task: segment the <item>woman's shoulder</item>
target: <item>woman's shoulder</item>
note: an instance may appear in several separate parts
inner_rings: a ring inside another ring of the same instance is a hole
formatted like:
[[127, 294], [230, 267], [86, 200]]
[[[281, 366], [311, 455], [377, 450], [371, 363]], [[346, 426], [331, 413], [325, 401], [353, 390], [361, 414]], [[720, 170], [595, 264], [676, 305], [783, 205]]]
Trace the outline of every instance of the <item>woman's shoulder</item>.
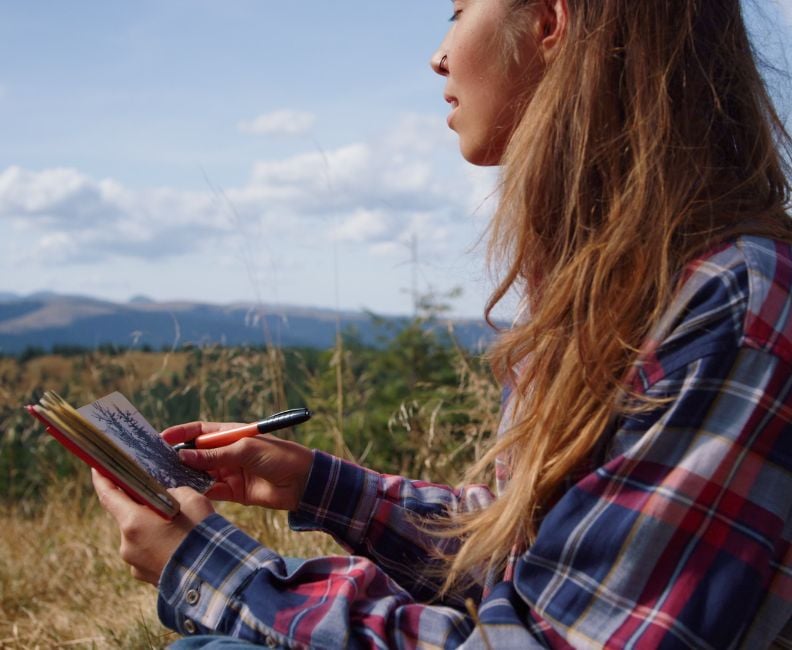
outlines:
[[723, 286], [730, 293], [728, 303], [739, 303], [740, 307], [734, 315], [739, 317], [735, 323], [740, 344], [759, 349], [763, 349], [788, 361], [792, 361], [792, 243], [754, 236], [742, 236], [720, 250], [701, 260], [699, 266], [710, 266], [709, 270], [700, 272]]
[[716, 277], [722, 280], [727, 277], [742, 278], [747, 281], [747, 286], [742, 287], [758, 307], [770, 295], [768, 290], [774, 285], [792, 288], [792, 243], [758, 236], [744, 235], [719, 245], [696, 259], [688, 265], [686, 281], [695, 281], [696, 275], [705, 278]]
[[789, 243], [753, 236], [742, 236], [721, 245], [688, 264], [683, 273], [678, 291], [667, 311], [650, 336], [649, 349], [656, 355], [664, 357], [664, 365], [673, 359], [676, 365], [739, 346], [745, 346], [766, 351], [792, 363], [792, 247]]

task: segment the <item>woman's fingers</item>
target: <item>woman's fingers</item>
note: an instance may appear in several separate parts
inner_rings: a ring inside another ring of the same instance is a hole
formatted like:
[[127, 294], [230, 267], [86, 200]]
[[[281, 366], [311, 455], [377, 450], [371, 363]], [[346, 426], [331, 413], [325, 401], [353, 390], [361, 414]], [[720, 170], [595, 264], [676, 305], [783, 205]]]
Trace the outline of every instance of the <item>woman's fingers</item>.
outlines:
[[103, 508], [114, 518], [119, 525], [126, 521], [130, 513], [142, 507], [127, 495], [124, 491], [119, 488], [111, 481], [102, 475], [96, 470], [92, 468], [92, 481], [100, 503]]
[[187, 441], [192, 439], [203, 433], [204, 422], [196, 421], [188, 423], [168, 427], [159, 434], [168, 444], [172, 445]]
[[217, 479], [215, 483], [205, 495], [211, 499], [234, 501], [248, 505], [255, 504], [271, 508], [293, 510], [298, 506], [313, 460], [313, 452], [300, 444], [267, 435], [258, 437], [246, 438], [228, 446], [202, 450], [181, 450], [178, 455], [185, 465], [208, 472]]
[[203, 470], [233, 469], [253, 464], [255, 458], [266, 452], [266, 443], [260, 440], [252, 438], [247, 438], [226, 446], [203, 450], [179, 450], [179, 458], [184, 464], [196, 469]]
[[202, 434], [211, 433], [242, 426], [242, 423], [227, 423], [213, 422], [196, 421], [168, 427], [159, 434], [168, 444], [173, 445], [191, 440]]

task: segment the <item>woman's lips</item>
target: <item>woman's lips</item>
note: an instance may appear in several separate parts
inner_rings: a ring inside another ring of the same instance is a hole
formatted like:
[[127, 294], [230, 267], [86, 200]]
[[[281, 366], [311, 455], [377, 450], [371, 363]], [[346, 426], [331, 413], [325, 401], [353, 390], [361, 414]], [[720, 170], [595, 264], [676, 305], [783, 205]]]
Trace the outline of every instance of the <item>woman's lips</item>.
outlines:
[[455, 113], [458, 108], [459, 104], [458, 100], [454, 97], [445, 94], [444, 98], [446, 102], [450, 105], [452, 109], [447, 117], [447, 122], [448, 126], [452, 128], [451, 122], [453, 117]]

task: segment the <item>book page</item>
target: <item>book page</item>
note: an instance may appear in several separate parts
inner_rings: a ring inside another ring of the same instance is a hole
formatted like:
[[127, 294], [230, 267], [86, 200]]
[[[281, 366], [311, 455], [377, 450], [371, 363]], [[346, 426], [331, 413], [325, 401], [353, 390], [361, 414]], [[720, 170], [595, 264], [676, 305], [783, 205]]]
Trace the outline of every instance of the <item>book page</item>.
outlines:
[[167, 487], [188, 486], [202, 493], [210, 487], [213, 481], [208, 474], [190, 468], [181, 463], [172, 447], [162, 440], [158, 433], [127, 399], [117, 391], [76, 410], [95, 426], [108, 435], [159, 483]]

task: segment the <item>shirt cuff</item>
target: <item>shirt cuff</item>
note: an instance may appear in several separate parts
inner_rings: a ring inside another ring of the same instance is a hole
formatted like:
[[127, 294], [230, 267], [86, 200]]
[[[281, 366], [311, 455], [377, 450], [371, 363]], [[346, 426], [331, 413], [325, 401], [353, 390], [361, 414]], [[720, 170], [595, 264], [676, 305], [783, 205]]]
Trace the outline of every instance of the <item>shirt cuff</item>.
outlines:
[[281, 557], [241, 531], [215, 512], [195, 526], [177, 549], [163, 570], [159, 581], [158, 615], [164, 625], [186, 635], [226, 632], [225, 628], [234, 622], [237, 615], [235, 604], [238, 592], [263, 565], [282, 563]]
[[376, 507], [380, 483], [379, 474], [315, 449], [313, 462], [302, 500], [297, 510], [289, 513], [289, 524], [292, 529], [298, 531], [319, 530], [330, 534], [349, 550], [355, 550], [365, 538]]

